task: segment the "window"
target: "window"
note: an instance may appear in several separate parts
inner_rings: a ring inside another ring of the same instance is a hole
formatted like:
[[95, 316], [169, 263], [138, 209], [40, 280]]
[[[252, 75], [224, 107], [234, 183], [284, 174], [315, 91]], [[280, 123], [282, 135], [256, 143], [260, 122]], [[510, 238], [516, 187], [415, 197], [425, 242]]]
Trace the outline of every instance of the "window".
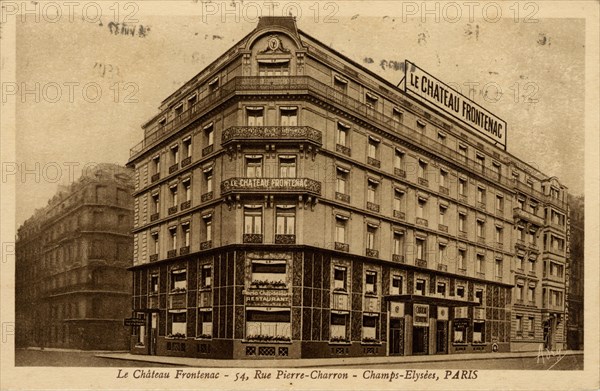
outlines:
[[367, 201], [374, 204], [377, 204], [377, 191], [379, 183], [378, 181], [369, 178], [367, 182], [368, 182], [367, 191]]
[[423, 218], [425, 214], [424, 211], [424, 210], [426, 206], [426, 199], [419, 197], [417, 201], [416, 217], [419, 218]]
[[296, 156], [292, 155], [279, 155], [279, 174], [280, 178], [296, 178]]
[[336, 229], [335, 227], [336, 242], [341, 243], [346, 243], [346, 228], [347, 218], [340, 216], [336, 216]]
[[501, 167], [500, 163], [494, 162], [492, 162], [492, 171], [499, 177], [501, 173]]
[[393, 254], [398, 255], [403, 255], [404, 253], [404, 234], [400, 232], [394, 232], [393, 235]]
[[151, 235], [153, 243], [152, 242], [154, 253], [154, 254], [158, 254], [159, 252], [159, 233], [157, 232], [153, 232]]
[[447, 138], [445, 133], [439, 132], [437, 134], [437, 140], [440, 144], [445, 145], [446, 145], [446, 140]]
[[380, 141], [380, 140], [375, 138], [369, 135], [368, 140], [368, 147], [367, 149], [368, 153], [368, 157], [373, 159], [377, 159], [378, 155], [378, 148]]
[[515, 326], [517, 333], [522, 333], [523, 329], [523, 324], [522, 317], [523, 319], [522, 315], [516, 315], [516, 324]]
[[189, 137], [184, 138], [182, 142], [183, 148], [183, 155], [184, 159], [187, 158], [191, 157], [192, 153], [192, 141], [191, 136], [187, 136]]
[[197, 102], [197, 94], [193, 94], [192, 96], [188, 97], [188, 108], [190, 108], [194, 106]]
[[447, 185], [448, 172], [446, 170], [442, 169], [440, 169], [439, 178], [439, 186], [442, 187], [446, 187]]
[[476, 155], [476, 161], [477, 163], [480, 167], [482, 170], [485, 166], [485, 157], [483, 155], [477, 154]]
[[502, 277], [503, 269], [503, 260], [501, 259], [496, 259], [495, 262], [495, 276], [498, 277]]
[[159, 290], [159, 275], [157, 274], [152, 274], [150, 278], [150, 293], [151, 295], [155, 295], [158, 294]]
[[205, 144], [207, 147], [213, 145], [214, 143], [214, 128], [213, 123], [210, 123], [210, 124], [204, 127], [204, 132]]
[[525, 237], [525, 233], [524, 228], [523, 226], [517, 226], [517, 239], [521, 241], [524, 241]]
[[426, 179], [427, 163], [424, 161], [420, 159], [419, 158], [418, 167], [418, 177]]
[[520, 270], [523, 270], [524, 264], [524, 257], [521, 255], [517, 255], [516, 260], [516, 268]]
[[468, 148], [467, 146], [463, 144], [459, 144], [458, 148], [459, 154], [465, 158], [465, 160], [468, 156]]
[[186, 336], [187, 327], [186, 314], [186, 310], [170, 310], [168, 314], [168, 322], [167, 326], [168, 328], [167, 333], [169, 337], [177, 337], [182, 338]]
[[261, 339], [268, 337], [272, 340], [289, 341], [291, 338], [291, 318], [289, 309], [270, 307], [269, 311], [261, 310], [247, 310], [246, 315], [246, 339], [250, 340], [255, 339]]
[[439, 206], [439, 224], [441, 225], [445, 225], [445, 217], [447, 209], [447, 205], [441, 204]]
[[204, 224], [205, 228], [205, 241], [211, 241], [212, 239], [212, 214], [203, 217]]
[[375, 249], [376, 245], [375, 240], [376, 242], [376, 239], [377, 227], [371, 226], [367, 226], [366, 249]]
[[276, 76], [289, 76], [289, 61], [284, 61], [286, 62], [277, 63], [263, 62], [259, 62], [258, 66], [259, 72], [259, 76], [265, 77]]
[[178, 292], [185, 291], [187, 288], [187, 277], [186, 269], [177, 269], [171, 270], [170, 279], [170, 284], [171, 292], [175, 293]]
[[334, 88], [339, 91], [346, 93], [348, 84], [348, 81], [340, 76], [336, 75], [334, 75]]
[[393, 295], [398, 295], [402, 294], [402, 276], [392, 276], [392, 278], [390, 290], [390, 294]]
[[394, 211], [404, 211], [403, 202], [404, 193], [405, 194], [403, 190], [396, 188], [394, 191], [393, 207]]
[[462, 300], [465, 296], [465, 287], [461, 285], [457, 285], [456, 290], [456, 296], [461, 298]]
[[175, 250], [177, 247], [177, 227], [175, 226], [169, 228], [170, 238], [170, 249]]
[[421, 260], [425, 259], [425, 240], [420, 238], [416, 238], [415, 240], [416, 248], [416, 259], [421, 259]]
[[212, 284], [212, 266], [210, 265], [203, 265], [201, 269], [201, 278], [200, 282], [201, 284], [201, 288], [210, 288]]
[[482, 220], [478, 219], [476, 224], [477, 234], [478, 237], [481, 238], [485, 237], [485, 222]]
[[522, 302], [524, 295], [523, 297], [524, 291], [524, 285], [522, 281], [518, 281], [516, 286], [515, 291], [516, 298], [518, 302]]
[[392, 111], [392, 115], [393, 119], [396, 123], [402, 123], [404, 115], [403, 116], [403, 111], [395, 107], [394, 107]]
[[246, 163], [246, 178], [261, 178], [263, 173], [262, 172], [263, 159], [262, 155], [246, 155], [245, 159]]
[[153, 158], [154, 174], [159, 174], [160, 172], [160, 155], [157, 155]]
[[213, 170], [212, 166], [203, 170], [205, 185], [206, 189], [206, 193], [211, 193], [213, 190]]
[[475, 299], [481, 306], [483, 303], [483, 289], [475, 289], [475, 294], [474, 292]]
[[349, 317], [347, 313], [335, 313], [331, 312], [331, 324], [330, 331], [331, 335], [330, 339], [333, 341], [346, 341], [348, 333], [349, 326], [348, 328], [349, 320], [348, 322]]
[[251, 265], [252, 275], [252, 283], [258, 283], [258, 285], [265, 284], [276, 284], [281, 287], [286, 287], [287, 267], [286, 261], [276, 260], [254, 260]]
[[184, 247], [189, 247], [190, 245], [190, 226], [189, 222], [182, 224], [182, 228], [184, 243], [183, 242]]
[[530, 334], [534, 333], [534, 326], [535, 318], [530, 316], [529, 318], [528, 316], [527, 328], [527, 332]]
[[517, 202], [518, 208], [524, 210], [525, 203], [525, 199], [521, 197], [517, 197]]
[[333, 273], [334, 291], [347, 291], [347, 268], [343, 266], [339, 266], [335, 265], [333, 269]]
[[437, 294], [445, 297], [446, 295], [446, 283], [444, 282], [438, 282], [436, 286], [436, 292]]
[[496, 201], [495, 205], [497, 210], [501, 212], [504, 208], [504, 197], [501, 195], [496, 195]]
[[342, 194], [347, 194], [347, 184], [349, 173], [349, 171], [340, 167], [336, 167], [336, 192]]
[[366, 271], [365, 278], [365, 294], [377, 294], [377, 273], [373, 271]]
[[247, 118], [247, 125], [250, 126], [262, 126], [265, 124], [263, 123], [264, 117], [264, 109], [261, 107], [248, 107], [246, 108]]
[[262, 207], [244, 207], [244, 234], [262, 234]]
[[483, 254], [477, 254], [476, 257], [476, 272], [479, 273], [484, 273], [485, 269], [485, 259]]
[[297, 119], [298, 109], [295, 107], [281, 107], [280, 110], [280, 114], [281, 126], [297, 126]]
[[348, 132], [350, 128], [350, 126], [339, 122], [337, 124], [337, 144], [338, 144], [342, 146], [348, 146]]
[[458, 221], [459, 231], [462, 232], [466, 232], [466, 221], [467, 217], [465, 213], [459, 212], [459, 217]]
[[553, 262], [550, 262], [550, 275], [556, 277], [562, 278], [563, 277], [564, 269], [563, 265], [558, 264]]
[[209, 93], [211, 93], [217, 90], [219, 86], [219, 77], [217, 76], [208, 82], [208, 89]]
[[375, 95], [371, 93], [367, 92], [365, 97], [366, 105], [371, 108], [373, 109], [377, 109], [378, 97]]
[[419, 295], [425, 295], [426, 293], [426, 281], [425, 279], [417, 278], [415, 282], [415, 293]]
[[534, 303], [535, 297], [535, 286], [531, 286], [531, 284], [528, 288], [528, 296], [527, 298], [530, 303]]
[[175, 145], [171, 146], [171, 159], [172, 165], [175, 165], [179, 163], [179, 147], [176, 143]]
[[211, 338], [213, 329], [212, 316], [212, 310], [208, 311], [204, 310], [198, 310], [198, 326], [199, 324], [198, 337], [201, 338]]
[[398, 149], [395, 149], [394, 159], [393, 164], [395, 169], [399, 169], [399, 170], [403, 169], [404, 161], [404, 152]]
[[485, 322], [481, 320], [474, 320], [473, 323], [473, 343], [481, 343], [483, 342], [484, 332], [484, 328]]
[[191, 181], [189, 178], [182, 181], [183, 185], [185, 194], [185, 201], [191, 201]]
[[497, 243], [502, 243], [503, 241], [503, 228], [499, 226], [495, 226], [495, 238]]
[[466, 322], [464, 321], [459, 322], [455, 321], [453, 325], [453, 342], [456, 343], [466, 343], [466, 339], [467, 329], [468, 327]]
[[481, 203], [485, 203], [486, 198], [485, 196], [485, 192], [486, 194], [485, 188], [479, 187], [477, 189], [477, 202]]
[[160, 198], [158, 193], [156, 193], [152, 195], [152, 199], [154, 206], [153, 211], [154, 209], [154, 213], [158, 214], [160, 211]]
[[464, 249], [458, 249], [458, 268], [461, 270], [466, 270], [466, 250]]
[[377, 323], [378, 317], [376, 316], [363, 315], [362, 328], [363, 336], [363, 340], [369, 341], [373, 341], [377, 340]]
[[424, 132], [426, 127], [426, 123], [423, 121], [419, 119], [416, 121], [417, 129], [418, 131], [422, 133]]
[[295, 216], [296, 214], [295, 207], [288, 208], [286, 207], [276, 207], [276, 234], [281, 235], [295, 235]]
[[467, 182], [467, 180], [462, 178], [459, 178], [458, 183], [458, 191], [459, 195], [466, 196]]
[[177, 184], [173, 184], [175, 185], [171, 185], [169, 189], [170, 189], [171, 201], [171, 206], [176, 207], [177, 205], [177, 195], [178, 193]]

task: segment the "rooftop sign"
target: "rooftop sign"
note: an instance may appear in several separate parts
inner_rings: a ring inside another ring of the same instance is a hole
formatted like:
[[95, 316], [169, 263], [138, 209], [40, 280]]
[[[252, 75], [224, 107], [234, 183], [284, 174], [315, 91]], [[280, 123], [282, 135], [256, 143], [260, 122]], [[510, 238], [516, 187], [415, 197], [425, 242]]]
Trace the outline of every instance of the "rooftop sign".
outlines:
[[424, 100], [449, 114], [462, 123], [473, 129], [490, 142], [501, 146], [506, 150], [506, 131], [507, 127], [506, 122], [488, 111], [479, 105], [442, 82], [407, 60], [405, 66], [406, 73], [405, 82], [405, 93], [415, 96]]

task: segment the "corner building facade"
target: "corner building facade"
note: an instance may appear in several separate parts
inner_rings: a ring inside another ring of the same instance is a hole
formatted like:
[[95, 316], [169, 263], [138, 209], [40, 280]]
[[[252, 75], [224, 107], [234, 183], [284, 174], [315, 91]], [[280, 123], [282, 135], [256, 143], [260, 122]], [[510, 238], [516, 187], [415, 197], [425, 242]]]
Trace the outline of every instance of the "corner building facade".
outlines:
[[[132, 328], [131, 349], [132, 353], [217, 358], [330, 357], [434, 354], [535, 349], [545, 340], [554, 347], [563, 344], [562, 305], [550, 290], [564, 294], [564, 283], [543, 273], [546, 262], [564, 265], [564, 186], [482, 139], [446, 116], [405, 95], [400, 89], [297, 29], [293, 17], [262, 17], [256, 29], [160, 104], [160, 113], [144, 125], [144, 140], [132, 150], [129, 165], [135, 168], [134, 276], [133, 311], [146, 325]], [[546, 243], [555, 244], [546, 258]], [[556, 224], [549, 224], [549, 215], [556, 216]]]

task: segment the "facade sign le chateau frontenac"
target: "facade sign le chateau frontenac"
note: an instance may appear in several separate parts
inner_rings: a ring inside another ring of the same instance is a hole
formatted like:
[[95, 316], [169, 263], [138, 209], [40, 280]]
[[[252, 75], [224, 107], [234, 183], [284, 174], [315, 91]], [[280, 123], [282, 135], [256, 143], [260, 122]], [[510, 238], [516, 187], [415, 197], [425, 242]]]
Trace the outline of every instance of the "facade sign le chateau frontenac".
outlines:
[[128, 166], [134, 169], [133, 317], [143, 320], [131, 326], [130, 349], [132, 354], [217, 358], [291, 358], [454, 354], [484, 352], [537, 351], [541, 343], [550, 350], [566, 348], [565, 298], [567, 191], [560, 182], [506, 152], [507, 123], [464, 97], [441, 100], [453, 107], [441, 107], [439, 91], [428, 98], [399, 88], [300, 30], [292, 17], [261, 17], [256, 28], [223, 55], [162, 102], [159, 113], [144, 125], [144, 140], [132, 149]]

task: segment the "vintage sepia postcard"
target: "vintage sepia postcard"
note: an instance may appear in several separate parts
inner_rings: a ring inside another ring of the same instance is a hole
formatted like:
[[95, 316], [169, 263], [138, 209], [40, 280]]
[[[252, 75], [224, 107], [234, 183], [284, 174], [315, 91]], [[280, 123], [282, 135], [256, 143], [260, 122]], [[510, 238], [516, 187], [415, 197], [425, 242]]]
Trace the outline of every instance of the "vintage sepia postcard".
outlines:
[[599, 3], [595, 1], [318, 1], [314, 0], [56, 1], [2, 1], [0, 5], [1, 131], [1, 390], [275, 389], [306, 390], [494, 389], [594, 390], [599, 388], [598, 271], [599, 139]]

